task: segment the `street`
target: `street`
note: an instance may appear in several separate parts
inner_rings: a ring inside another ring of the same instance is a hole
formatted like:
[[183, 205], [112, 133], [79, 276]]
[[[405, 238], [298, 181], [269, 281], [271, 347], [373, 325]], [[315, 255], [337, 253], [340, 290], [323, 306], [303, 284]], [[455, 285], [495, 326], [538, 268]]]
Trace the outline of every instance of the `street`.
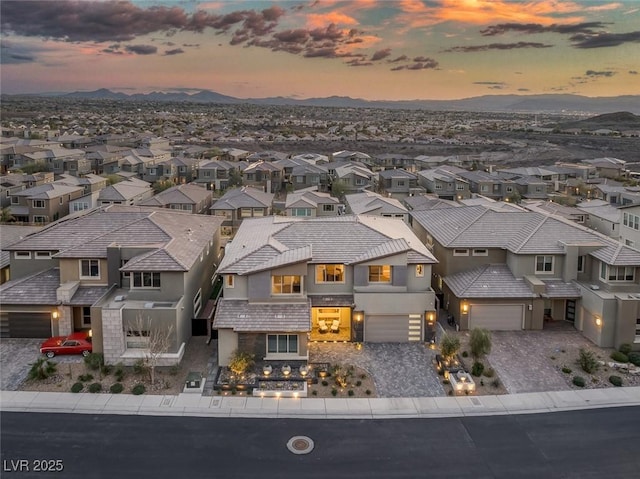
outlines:
[[[541, 414], [432, 419], [344, 420], [254, 419], [29, 413], [3, 413], [1, 417], [2, 477], [141, 478], [218, 478], [340, 477], [393, 478], [397, 477], [516, 478], [598, 478], [635, 477], [640, 469], [640, 457], [635, 446], [640, 439], [640, 406]], [[291, 436], [309, 436], [316, 444], [308, 455], [294, 455], [285, 447]], [[45, 473], [33, 472], [36, 468], [49, 470]]]

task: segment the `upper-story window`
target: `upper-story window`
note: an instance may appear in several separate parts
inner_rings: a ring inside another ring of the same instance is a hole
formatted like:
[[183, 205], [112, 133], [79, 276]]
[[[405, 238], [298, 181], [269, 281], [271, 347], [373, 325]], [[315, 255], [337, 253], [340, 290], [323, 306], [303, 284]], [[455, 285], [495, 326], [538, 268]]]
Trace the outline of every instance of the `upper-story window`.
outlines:
[[473, 249], [473, 256], [488, 256], [488, 250], [483, 248], [480, 249], [476, 248], [478, 249]]
[[132, 275], [133, 280], [132, 285], [133, 288], [161, 288], [161, 276], [159, 272], [133, 272]]
[[300, 294], [302, 290], [301, 285], [302, 281], [301, 276], [297, 275], [273, 275], [272, 278], [272, 294], [277, 295], [289, 295]]
[[359, 186], [364, 185], [366, 184], [366, 180], [362, 178], [356, 178], [355, 181], [355, 185]]
[[241, 215], [239, 215], [243, 218], [252, 216], [252, 208], [241, 208]]
[[627, 266], [612, 266], [601, 263], [600, 279], [607, 281], [624, 282], [634, 281], [635, 277], [635, 268]]
[[19, 202], [19, 197], [17, 196], [11, 196], [11, 203], [14, 204], [18, 204]]
[[582, 256], [582, 255], [577, 257], [577, 271], [581, 273], [585, 271], [586, 256]]
[[31, 252], [29, 251], [17, 251], [14, 253], [14, 257], [17, 259], [30, 259], [31, 257]]
[[43, 200], [33, 200], [33, 208], [45, 208], [45, 201]]
[[100, 264], [99, 260], [93, 259], [84, 259], [80, 261], [80, 278], [100, 278]]
[[553, 256], [541, 255], [536, 256], [535, 271], [537, 273], [553, 273]]
[[465, 189], [465, 185], [462, 183], [456, 183], [456, 190], [459, 191], [463, 191]]
[[228, 288], [233, 288], [234, 286], [234, 275], [225, 275], [225, 286]]
[[623, 225], [636, 230], [640, 230], [640, 216], [631, 214], [629, 213], [623, 213]]
[[453, 256], [468, 256], [469, 254], [469, 250], [467, 249], [454, 249], [453, 252]]
[[391, 283], [391, 265], [372, 265], [368, 267], [368, 277], [370, 283]]
[[323, 207], [323, 211], [326, 212], [333, 212], [334, 210], [334, 205], [332, 204], [324, 204]]
[[316, 266], [316, 283], [345, 283], [344, 270], [344, 266], [340, 264], [323, 264]]
[[51, 259], [51, 257], [52, 253], [49, 251], [36, 251], [35, 254], [35, 258], [38, 259]]
[[291, 212], [292, 216], [303, 217], [310, 217], [311, 215], [311, 208], [292, 208]]
[[424, 277], [424, 265], [422, 264], [417, 264], [415, 267], [415, 271], [416, 277]]

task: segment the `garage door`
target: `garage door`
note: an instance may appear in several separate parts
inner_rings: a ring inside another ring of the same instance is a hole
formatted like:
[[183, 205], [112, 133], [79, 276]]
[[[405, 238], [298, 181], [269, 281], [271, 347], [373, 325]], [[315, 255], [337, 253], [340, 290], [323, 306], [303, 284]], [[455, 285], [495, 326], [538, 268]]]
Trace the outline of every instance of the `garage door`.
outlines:
[[470, 310], [469, 329], [478, 328], [484, 328], [490, 330], [521, 330], [522, 328], [524, 305], [470, 305]]
[[1, 316], [0, 332], [3, 338], [46, 338], [50, 337], [52, 332], [51, 327], [51, 317], [50, 313], [24, 313], [10, 312]]
[[399, 342], [420, 341], [422, 338], [422, 320], [420, 315], [416, 318], [412, 318], [406, 315], [401, 316], [393, 315], [367, 315], [365, 321], [365, 327], [364, 338], [366, 342]]

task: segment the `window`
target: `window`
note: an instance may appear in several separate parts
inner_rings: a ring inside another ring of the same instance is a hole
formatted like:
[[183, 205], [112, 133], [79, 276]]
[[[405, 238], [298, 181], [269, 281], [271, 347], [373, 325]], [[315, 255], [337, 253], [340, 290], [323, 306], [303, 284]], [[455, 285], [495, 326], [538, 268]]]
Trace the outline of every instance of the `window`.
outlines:
[[577, 271], [581, 273], [585, 271], [585, 268], [586, 256], [578, 256], [578, 258]]
[[132, 288], [161, 288], [161, 277], [159, 272], [132, 272], [133, 280]]
[[241, 218], [250, 217], [252, 216], [252, 208], [241, 208]]
[[292, 216], [303, 217], [310, 217], [311, 215], [311, 209], [309, 208], [294, 208], [290, 211], [292, 212]]
[[356, 178], [355, 181], [355, 185], [357, 186], [361, 186], [366, 184], [366, 180], [362, 178]]
[[36, 251], [35, 254], [35, 258], [38, 259], [50, 259], [51, 257], [51, 252], [47, 251]]
[[623, 225], [633, 229], [638, 230], [640, 229], [640, 216], [631, 214], [629, 213], [624, 213], [623, 216]]
[[80, 278], [100, 278], [100, 269], [99, 260], [90, 260], [86, 259], [80, 261], [81, 268], [80, 273]]
[[296, 183], [300, 184], [303, 183], [304, 183], [304, 176], [295, 176]]
[[437, 190], [441, 190], [442, 188], [442, 184], [440, 183], [436, 183], [435, 185], [435, 189]]
[[465, 185], [461, 183], [457, 183], [456, 186], [456, 190], [459, 191], [463, 191], [465, 189]]
[[42, 215], [34, 215], [33, 218], [33, 222], [36, 223], [46, 223], [47, 221], [47, 217]]
[[469, 254], [469, 250], [467, 249], [454, 249], [453, 252], [453, 256], [468, 256]]
[[81, 211], [89, 209], [89, 204], [86, 202], [77, 202], [73, 203], [73, 210], [74, 212]]
[[553, 273], [553, 256], [546, 256], [541, 255], [536, 256], [535, 273]]
[[640, 343], [640, 318], [637, 318], [636, 321], [635, 338], [634, 343]]
[[234, 286], [234, 276], [232, 275], [226, 275], [225, 278], [225, 286], [228, 288], [233, 288]]
[[401, 186], [405, 186], [405, 181], [403, 180], [398, 180], [397, 182], [397, 186], [399, 187]]
[[473, 256], [488, 256], [488, 250], [486, 249], [473, 249], [473, 253], [472, 251]]
[[253, 216], [256, 217], [260, 217], [264, 216], [264, 209], [262, 208], [253, 208]]
[[369, 283], [391, 283], [391, 265], [374, 265], [368, 267], [369, 277]]
[[334, 210], [334, 205], [332, 204], [324, 204], [323, 207], [323, 211], [326, 212], [333, 212]]
[[202, 303], [202, 293], [200, 288], [196, 293], [193, 300], [193, 317], [197, 317], [201, 309]]
[[211, 172], [209, 171], [204, 171], [203, 174], [203, 176], [209, 178], [207, 177], [211, 177]]
[[480, 191], [483, 192], [488, 192], [489, 190], [489, 189], [488, 185], [481, 185], [480, 187]]
[[415, 268], [416, 277], [424, 277], [424, 265], [421, 264], [417, 264]]
[[17, 251], [14, 253], [14, 257], [17, 259], [30, 259], [31, 257], [31, 252], [27, 251]]
[[513, 186], [506, 186], [506, 192], [509, 193], [513, 193], [514, 189]]
[[83, 306], [85, 307], [82, 307], [82, 325], [85, 327], [90, 327], [91, 325], [91, 307], [87, 306]]
[[601, 279], [609, 281], [634, 281], [635, 277], [635, 268], [626, 266], [613, 266], [605, 265], [603, 262], [601, 266], [601, 271], [600, 275]]
[[125, 334], [126, 334], [126, 344], [127, 348], [144, 349], [148, 348], [149, 342], [150, 331], [146, 330], [127, 330]]
[[295, 275], [276, 275], [272, 277], [272, 294], [277, 295], [286, 295], [301, 294], [301, 276]]
[[18, 204], [19, 202], [19, 197], [17, 196], [11, 196], [11, 203], [14, 204]]
[[316, 283], [324, 283], [328, 282], [335, 283], [345, 283], [344, 272], [344, 266], [340, 264], [326, 264], [322, 265], [316, 265]]
[[45, 201], [43, 200], [32, 200], [33, 208], [37, 208], [42, 209], [40, 208], [45, 208]]
[[61, 197], [59, 199], [59, 205], [63, 205], [64, 201], [64, 199], [65, 198]]
[[284, 334], [278, 335], [268, 334], [267, 337], [267, 353], [282, 353], [287, 354], [298, 353], [298, 335], [290, 335]]

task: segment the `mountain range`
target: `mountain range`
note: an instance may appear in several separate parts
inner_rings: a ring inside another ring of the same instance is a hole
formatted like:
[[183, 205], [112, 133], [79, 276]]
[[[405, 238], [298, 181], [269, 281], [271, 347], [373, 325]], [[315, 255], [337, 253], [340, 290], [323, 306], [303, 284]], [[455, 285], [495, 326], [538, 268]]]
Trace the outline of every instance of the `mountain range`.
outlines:
[[105, 89], [100, 89], [93, 91], [78, 91], [70, 93], [52, 93], [46, 95], [67, 98], [170, 102], [215, 103], [220, 104], [246, 104], [331, 107], [354, 108], [419, 109], [441, 111], [477, 111], [490, 112], [569, 113], [582, 112], [595, 114], [622, 111], [640, 114], [640, 95], [631, 95], [611, 97], [590, 97], [568, 94], [516, 95], [488, 95], [455, 100], [372, 101], [356, 98], [337, 96], [318, 98], [298, 99], [282, 97], [240, 99], [208, 90], [203, 90], [196, 93], [174, 92], [153, 92], [145, 94], [126, 94]]

